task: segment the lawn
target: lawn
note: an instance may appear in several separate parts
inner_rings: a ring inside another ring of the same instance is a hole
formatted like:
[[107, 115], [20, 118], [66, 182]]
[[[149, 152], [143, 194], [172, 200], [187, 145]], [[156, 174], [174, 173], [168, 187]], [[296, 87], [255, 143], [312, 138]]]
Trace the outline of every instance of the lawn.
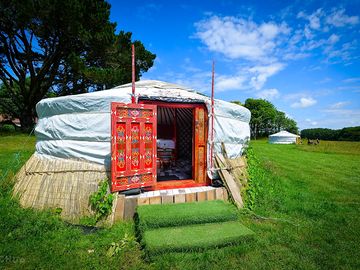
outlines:
[[[168, 252], [148, 259], [135, 240], [135, 227], [133, 222], [119, 223], [109, 229], [104, 229], [88, 234], [78, 228], [65, 224], [53, 213], [20, 208], [15, 200], [11, 199], [9, 191], [9, 177], [1, 179], [0, 202], [0, 268], [13, 269], [32, 269], [36, 268], [51, 269], [85, 268], [90, 269], [253, 269], [360, 269], [360, 263], [360, 143], [338, 142], [321, 142], [319, 146], [296, 145], [270, 145], [263, 141], [256, 141], [251, 143], [252, 150], [258, 158], [263, 176], [255, 185], [255, 196], [251, 213], [247, 211], [238, 211], [240, 222], [256, 233], [254, 240], [228, 247], [200, 252]], [[8, 170], [13, 171], [19, 168], [21, 163], [32, 153], [35, 139], [20, 135], [8, 137], [0, 137], [0, 169], [2, 174]]]
[[117, 224], [110, 229], [102, 229], [91, 233], [78, 227], [62, 222], [58, 216], [50, 211], [38, 211], [30, 209], [22, 209], [12, 197], [10, 192], [12, 173], [21, 167], [21, 164], [34, 152], [35, 136], [15, 135], [11, 136], [0, 136], [0, 259], [0, 269], [122, 269], [146, 269], [150, 266], [142, 260], [143, 254], [135, 238], [134, 222], [125, 222]]

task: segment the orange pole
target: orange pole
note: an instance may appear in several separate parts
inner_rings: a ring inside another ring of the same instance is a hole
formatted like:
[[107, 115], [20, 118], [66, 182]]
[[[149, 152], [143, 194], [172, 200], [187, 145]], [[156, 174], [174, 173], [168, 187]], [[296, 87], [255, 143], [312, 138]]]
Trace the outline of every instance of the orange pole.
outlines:
[[132, 49], [132, 93], [131, 100], [134, 105], [136, 103], [135, 92], [135, 48], [133, 43], [131, 47]]
[[211, 123], [212, 121], [211, 130], [211, 140], [210, 157], [210, 165], [211, 169], [213, 169], [213, 165], [214, 145], [214, 69], [215, 63], [213, 60], [212, 67], [212, 83], [211, 100]]

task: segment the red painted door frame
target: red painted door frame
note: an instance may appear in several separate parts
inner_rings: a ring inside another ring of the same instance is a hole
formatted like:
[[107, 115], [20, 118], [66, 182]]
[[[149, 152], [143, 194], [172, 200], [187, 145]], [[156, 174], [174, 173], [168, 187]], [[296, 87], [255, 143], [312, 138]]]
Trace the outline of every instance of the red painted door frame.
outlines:
[[206, 165], [207, 149], [208, 121], [207, 110], [205, 104], [201, 103], [172, 103], [159, 101], [143, 100], [139, 100], [139, 104], [150, 104], [155, 105], [159, 107], [174, 108], [189, 108], [193, 109], [193, 149], [192, 153], [193, 157], [193, 167], [193, 179], [186, 180], [183, 184], [178, 183], [185, 180], [173, 181], [162, 181], [162, 183], [157, 183], [158, 189], [162, 189], [162, 186], [171, 187], [175, 188], [180, 187], [203, 186], [209, 183], [206, 172], [207, 168]]
[[207, 149], [207, 125], [208, 121], [207, 120], [207, 115], [205, 106], [195, 107], [194, 112], [194, 134], [193, 157], [193, 176], [196, 183], [207, 183], [206, 171], [206, 167], [207, 161], [206, 163]]

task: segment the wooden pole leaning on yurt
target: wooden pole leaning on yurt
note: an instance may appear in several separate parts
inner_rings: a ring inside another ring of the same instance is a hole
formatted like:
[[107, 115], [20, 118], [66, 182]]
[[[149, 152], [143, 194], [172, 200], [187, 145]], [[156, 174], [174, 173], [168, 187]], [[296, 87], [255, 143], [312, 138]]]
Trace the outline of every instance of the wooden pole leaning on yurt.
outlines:
[[135, 92], [135, 48], [133, 43], [131, 47], [132, 49], [132, 93], [131, 100], [134, 105], [136, 103]]
[[212, 171], [214, 167], [214, 69], [215, 63], [213, 60], [212, 67], [212, 81], [211, 100], [211, 132], [210, 136], [211, 138], [210, 157], [210, 166]]

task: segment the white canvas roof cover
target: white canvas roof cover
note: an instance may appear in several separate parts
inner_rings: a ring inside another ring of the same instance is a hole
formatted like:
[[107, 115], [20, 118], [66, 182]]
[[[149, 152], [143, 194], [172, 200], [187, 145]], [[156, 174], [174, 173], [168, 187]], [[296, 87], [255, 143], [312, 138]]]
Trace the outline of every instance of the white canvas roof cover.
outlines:
[[278, 144], [287, 144], [296, 143], [296, 138], [300, 137], [299, 135], [293, 134], [287, 131], [280, 131], [280, 132], [270, 135], [269, 136], [269, 143]]
[[[109, 166], [111, 150], [110, 140], [111, 134], [110, 121], [110, 102], [116, 102], [131, 103], [131, 83], [107, 90], [69, 96], [43, 99], [37, 104], [36, 108], [39, 119], [35, 131], [37, 137], [36, 154], [45, 158], [61, 158], [86, 160]], [[228, 155], [233, 158], [241, 155], [244, 147], [250, 138], [250, 130], [249, 126], [250, 116], [250, 111], [244, 107], [221, 100], [215, 100], [215, 151], [220, 151], [221, 142], [224, 142]], [[136, 83], [136, 92], [137, 98], [142, 99], [158, 100], [171, 102], [202, 103], [206, 104], [209, 113], [211, 104], [209, 97], [197, 93], [193, 90], [185, 87], [160, 81], [144, 80]], [[210, 145], [210, 137], [209, 141], [208, 148]]]
[[287, 131], [281, 131], [279, 132], [268, 136], [271, 137], [294, 137], [296, 138], [301, 136], [294, 134]]

